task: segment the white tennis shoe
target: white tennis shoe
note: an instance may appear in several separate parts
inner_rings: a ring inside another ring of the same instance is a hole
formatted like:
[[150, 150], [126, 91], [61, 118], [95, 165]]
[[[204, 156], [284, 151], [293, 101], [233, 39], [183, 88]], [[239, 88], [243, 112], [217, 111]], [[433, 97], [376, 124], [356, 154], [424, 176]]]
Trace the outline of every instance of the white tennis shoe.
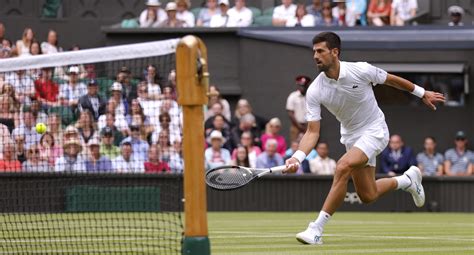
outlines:
[[424, 205], [425, 201], [425, 196], [424, 189], [422, 185], [422, 176], [421, 172], [419, 168], [415, 166], [411, 166], [404, 174], [411, 180], [411, 185], [404, 189], [405, 191], [410, 192], [412, 196], [416, 206], [418, 207], [422, 207]]
[[300, 242], [304, 244], [316, 245], [320, 245], [323, 244], [322, 239], [322, 229], [319, 228], [314, 222], [310, 222], [308, 228], [304, 231], [297, 234], [296, 235], [296, 239]]

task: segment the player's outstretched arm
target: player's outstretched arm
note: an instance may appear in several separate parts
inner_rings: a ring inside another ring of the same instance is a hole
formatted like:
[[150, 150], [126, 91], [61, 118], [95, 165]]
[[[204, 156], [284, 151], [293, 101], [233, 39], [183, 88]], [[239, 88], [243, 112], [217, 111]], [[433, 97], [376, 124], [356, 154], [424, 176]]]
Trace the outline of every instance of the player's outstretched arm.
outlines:
[[309, 121], [308, 124], [307, 129], [298, 146], [298, 151], [294, 153], [292, 157], [285, 161], [287, 168], [286, 172], [293, 173], [297, 171], [301, 163], [316, 145], [319, 138], [320, 130], [320, 120], [316, 121]]
[[444, 103], [445, 99], [444, 95], [440, 93], [431, 91], [426, 91], [422, 88], [403, 78], [392, 74], [388, 74], [386, 79], [385, 84], [396, 88], [402, 90], [407, 91], [421, 98], [424, 103], [433, 110], [437, 110], [435, 104], [440, 103]]

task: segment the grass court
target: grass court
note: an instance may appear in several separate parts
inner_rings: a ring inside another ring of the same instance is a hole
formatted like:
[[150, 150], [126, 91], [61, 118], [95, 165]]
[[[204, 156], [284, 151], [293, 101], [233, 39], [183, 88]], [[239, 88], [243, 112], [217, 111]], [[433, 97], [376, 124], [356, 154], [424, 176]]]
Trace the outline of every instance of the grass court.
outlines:
[[339, 212], [335, 214], [325, 229], [322, 246], [313, 246], [303, 245], [296, 241], [295, 234], [305, 229], [310, 220], [314, 220], [317, 215], [316, 213], [294, 213], [265, 212], [261, 213], [209, 213], [208, 218], [212, 254], [240, 255], [257, 254], [282, 255], [323, 254], [474, 254], [474, 214], [464, 213], [350, 213]]
[[[298, 243], [295, 238], [296, 233], [305, 229], [309, 221], [316, 217], [316, 213], [266, 212], [208, 212], [209, 234], [212, 254], [233, 255], [264, 254], [274, 255], [331, 254], [474, 254], [474, 213], [352, 213], [342, 212], [335, 214], [326, 228], [322, 246], [309, 246]], [[60, 213], [58, 214], [12, 214], [0, 215], [0, 224], [2, 231], [0, 238], [0, 254], [21, 254], [26, 251], [35, 254], [70, 254], [88, 252], [119, 254], [179, 254], [181, 240], [180, 233], [174, 231], [182, 224], [175, 214], [157, 213]]]

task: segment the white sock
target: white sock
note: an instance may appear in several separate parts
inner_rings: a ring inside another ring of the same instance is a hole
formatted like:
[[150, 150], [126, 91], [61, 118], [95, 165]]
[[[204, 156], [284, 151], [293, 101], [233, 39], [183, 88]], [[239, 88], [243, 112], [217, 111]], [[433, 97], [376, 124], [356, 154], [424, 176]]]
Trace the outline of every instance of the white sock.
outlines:
[[318, 227], [322, 229], [326, 223], [330, 220], [331, 216], [331, 215], [326, 212], [322, 211], [320, 211], [320, 213], [318, 217], [315, 222]]
[[412, 182], [408, 176], [404, 174], [400, 176], [394, 177], [397, 182], [397, 189], [404, 189], [410, 186]]

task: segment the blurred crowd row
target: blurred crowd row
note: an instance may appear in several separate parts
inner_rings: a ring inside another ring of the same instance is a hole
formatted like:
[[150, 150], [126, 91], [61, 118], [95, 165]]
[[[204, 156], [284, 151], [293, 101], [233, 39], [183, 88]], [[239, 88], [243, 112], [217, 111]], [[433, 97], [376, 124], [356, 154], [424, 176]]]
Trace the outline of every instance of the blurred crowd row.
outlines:
[[[191, 8], [190, 0], [176, 0], [163, 4], [158, 0], [149, 0], [145, 3], [147, 7], [137, 19], [124, 20], [121, 26], [127, 28], [142, 27], [171, 27], [175, 28], [186, 27], [240, 27], [257, 26], [302, 27], [327, 26], [383, 26], [387, 25], [396, 26], [401, 26], [415, 24], [418, 7], [418, 0], [313, 0], [309, 5], [293, 3], [293, 0], [281, 0], [281, 5], [262, 10], [255, 7], [247, 6], [245, 0], [235, 0], [235, 5], [231, 6], [229, 0], [207, 0], [204, 7]], [[456, 6], [451, 6], [448, 11], [451, 19], [449, 26], [458, 26], [462, 25], [463, 8]]]
[[[183, 168], [183, 160], [181, 156], [181, 112], [176, 102], [174, 72], [170, 72], [168, 81], [164, 87], [157, 83], [156, 67], [152, 65], [145, 66], [145, 77], [134, 78], [128, 67], [121, 67], [111, 84], [105, 84], [109, 93], [99, 94], [99, 83], [96, 79], [90, 78], [93, 68], [80, 65], [65, 67], [47, 67], [36, 70], [19, 70], [0, 74], [0, 117], [1, 153], [0, 170], [5, 171], [87, 171], [114, 172], [181, 172]], [[48, 131], [43, 134], [37, 133], [35, 127], [37, 123], [45, 123]]]
[[[0, 22], [0, 39], [1, 43], [0, 48], [0, 58], [21, 57], [31, 56], [45, 54], [52, 54], [62, 52], [63, 48], [59, 46], [58, 35], [55, 30], [49, 30], [45, 41], [41, 42], [37, 39], [33, 30], [28, 27], [23, 30], [22, 37], [14, 43], [12, 40], [6, 37], [6, 28], [4, 24]], [[78, 45], [74, 45], [68, 50], [74, 51], [80, 49]], [[65, 73], [64, 72], [61, 74], [57, 74], [64, 77]]]
[[[48, 67], [0, 73], [0, 171], [34, 171], [38, 172], [59, 171], [146, 172], [181, 172], [183, 168], [183, 160], [181, 154], [181, 129], [180, 110], [176, 102], [175, 85], [175, 70], [162, 74], [164, 79], [160, 80], [156, 66], [150, 64], [143, 66], [122, 66], [115, 70], [96, 70], [97, 66], [93, 64]], [[0, 23], [1, 54], [2, 58], [19, 57], [33, 57], [43, 54], [55, 54], [64, 50], [59, 46], [57, 31], [50, 30], [45, 41], [41, 43], [37, 41], [34, 32], [31, 28], [24, 29], [23, 37], [14, 44], [5, 38], [5, 27]], [[37, 123], [45, 123], [48, 131], [42, 135], [36, 132], [35, 127]], [[99, 77], [99, 73], [115, 73], [115, 77]], [[80, 50], [75, 45], [71, 50]]]
[[[149, 64], [119, 67], [115, 70], [108, 70], [116, 75], [104, 81], [93, 63], [71, 66], [43, 68], [0, 73], [0, 171], [72, 171], [135, 172], [182, 172], [184, 168], [181, 148], [182, 136], [182, 117], [181, 110], [176, 101], [176, 74], [174, 70], [159, 74], [157, 66]], [[288, 96], [286, 107], [291, 125], [288, 143], [281, 133], [282, 121], [277, 118], [264, 118], [254, 112], [249, 101], [245, 99], [238, 100], [233, 113], [228, 101], [222, 97], [216, 86], [209, 86], [209, 104], [205, 107], [206, 167], [210, 168], [225, 164], [233, 164], [256, 167], [269, 167], [283, 164], [284, 159], [292, 155], [306, 128], [305, 111], [305, 93], [311, 81], [310, 77], [300, 75], [295, 78], [296, 90]], [[424, 151], [416, 157], [408, 147], [404, 146], [399, 135], [392, 136], [389, 146], [381, 156], [380, 173], [401, 174], [410, 164], [419, 164], [426, 175], [470, 175], [473, 171], [474, 155], [466, 149], [467, 139], [463, 132], [456, 135], [456, 147], [443, 154], [436, 153], [434, 138], [427, 138]], [[29, 57], [41, 54], [54, 54], [64, 50], [58, 45], [58, 34], [51, 29], [43, 43], [38, 42], [32, 29], [26, 28], [21, 39], [14, 44], [4, 38], [5, 28], [0, 22], [0, 38], [2, 42], [2, 57]], [[302, 164], [299, 173], [330, 174], [334, 172], [336, 162], [329, 158], [329, 143], [321, 141]], [[38, 134], [35, 129], [36, 123], [46, 123], [47, 133]], [[77, 46], [71, 50], [80, 50]]]

